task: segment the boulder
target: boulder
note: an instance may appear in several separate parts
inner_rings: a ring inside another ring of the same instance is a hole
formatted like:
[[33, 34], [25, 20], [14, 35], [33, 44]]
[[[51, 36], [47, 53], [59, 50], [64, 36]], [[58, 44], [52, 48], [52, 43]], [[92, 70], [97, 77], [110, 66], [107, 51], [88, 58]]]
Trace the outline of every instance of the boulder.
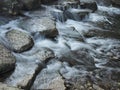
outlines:
[[84, 8], [89, 9], [91, 9], [94, 13], [97, 9], [98, 8], [95, 0], [80, 0], [80, 5], [82, 9], [86, 9]]
[[50, 49], [46, 48], [36, 48], [36, 50], [32, 50], [25, 52], [24, 52], [20, 54], [17, 53], [16, 58], [17, 56], [18, 62], [19, 63], [17, 63], [15, 71], [12, 74], [12, 75], [5, 80], [5, 83], [11, 86], [13, 86], [26, 90], [30, 90], [31, 87], [36, 77], [41, 70], [45, 67], [47, 62], [53, 58], [54, 58], [54, 54]]
[[33, 40], [29, 34], [25, 32], [18, 30], [13, 29], [11, 30], [6, 33], [6, 37], [11, 49], [15, 52], [19, 53], [22, 52], [26, 51], [30, 49], [31, 49], [34, 44]]
[[0, 90], [22, 90], [24, 89], [20, 89], [15, 87], [9, 86], [6, 84], [0, 83]]
[[30, 10], [35, 9], [39, 7], [40, 7], [41, 1], [42, 0], [4, 0], [0, 1], [0, 12], [7, 14], [9, 14], [16, 15], [21, 13], [21, 10]]
[[22, 80], [21, 81], [17, 83], [17, 87], [22, 89], [26, 89], [29, 90], [31, 86], [32, 82], [33, 82], [36, 75], [35, 76], [35, 71], [33, 74], [29, 74], [28, 76], [28, 74], [24, 76]]
[[61, 76], [57, 71], [52, 70], [52, 72], [48, 70], [50, 69], [48, 68], [46, 68], [42, 70], [41, 73], [39, 73], [33, 85], [32, 90], [40, 89], [44, 89], [59, 90], [65, 90], [66, 89], [64, 83], [64, 81]]
[[[16, 62], [15, 58], [10, 51], [1, 44], [0, 45], [0, 74], [13, 70], [15, 68], [15, 64]], [[0, 86], [1, 86], [1, 85], [0, 84]]]
[[32, 33], [34, 33], [39, 32], [40, 34], [49, 38], [53, 38], [57, 36], [58, 34], [58, 30], [57, 32], [55, 21], [54, 21], [51, 19], [47, 17], [44, 17], [40, 18], [30, 18], [21, 20], [19, 24], [19, 27], [23, 29]]

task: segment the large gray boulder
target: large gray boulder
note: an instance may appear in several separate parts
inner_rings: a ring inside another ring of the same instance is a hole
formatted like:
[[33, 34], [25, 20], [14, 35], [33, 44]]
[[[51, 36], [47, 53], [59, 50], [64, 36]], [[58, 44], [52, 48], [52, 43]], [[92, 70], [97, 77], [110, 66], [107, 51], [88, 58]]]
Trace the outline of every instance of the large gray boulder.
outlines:
[[[14, 57], [10, 51], [1, 44], [0, 45], [0, 74], [13, 70], [15, 67], [15, 63], [16, 61]], [[1, 86], [1, 85], [0, 84], [0, 86]]]
[[16, 67], [15, 71], [12, 74], [12, 75], [5, 80], [5, 83], [11, 86], [13, 86], [26, 90], [30, 90], [31, 87], [34, 81], [34, 80], [39, 72], [44, 68], [45, 68], [47, 62], [53, 58], [55, 57], [55, 56], [52, 50], [51, 50], [47, 48], [33, 48], [35, 49], [26, 52], [20, 53], [22, 54], [18, 54], [16, 55], [17, 59], [18, 60], [16, 61], [20, 63], [17, 63]]
[[15, 29], [11, 30], [6, 33], [6, 37], [11, 49], [15, 52], [19, 52], [17, 53], [23, 52], [27, 50], [31, 49], [34, 44], [33, 40], [30, 35], [25, 32], [18, 30], [13, 30]]
[[53, 38], [57, 36], [58, 34], [58, 30], [57, 32], [55, 21], [47, 17], [44, 17], [40, 18], [30, 18], [21, 20], [19, 26], [21, 28], [32, 33], [34, 33], [38, 32], [43, 35], [44, 35], [49, 38]]
[[50, 64], [44, 69], [40, 72], [36, 78], [31, 90], [41, 89], [45, 89], [58, 90], [65, 90], [66, 88], [64, 84], [64, 80], [60, 74], [59, 73], [59, 69], [61, 65], [62, 64], [58, 61], [54, 61], [54, 64]]

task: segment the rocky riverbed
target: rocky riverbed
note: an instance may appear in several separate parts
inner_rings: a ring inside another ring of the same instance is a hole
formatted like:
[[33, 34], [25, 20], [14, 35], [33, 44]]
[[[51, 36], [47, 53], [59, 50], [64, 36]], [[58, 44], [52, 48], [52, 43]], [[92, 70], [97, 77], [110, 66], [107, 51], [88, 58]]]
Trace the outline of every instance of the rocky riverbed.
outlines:
[[120, 90], [120, 25], [120, 4], [119, 0], [58, 0], [4, 0], [0, 2], [0, 63], [0, 90], [50, 90], [110, 90]]

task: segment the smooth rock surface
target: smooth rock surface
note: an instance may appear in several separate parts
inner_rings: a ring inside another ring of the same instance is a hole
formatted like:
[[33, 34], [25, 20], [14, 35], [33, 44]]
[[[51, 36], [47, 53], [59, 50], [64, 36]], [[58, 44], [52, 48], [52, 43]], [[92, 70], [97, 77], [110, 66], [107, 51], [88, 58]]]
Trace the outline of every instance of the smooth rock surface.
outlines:
[[58, 30], [57, 32], [55, 21], [54, 21], [51, 19], [47, 17], [44, 17], [40, 18], [35, 18], [25, 19], [20, 22], [19, 27], [23, 28], [23, 29], [33, 33], [39, 32], [40, 34], [44, 36], [44, 35], [49, 38], [53, 38], [57, 36], [58, 34]]
[[10, 51], [1, 44], [0, 45], [0, 74], [13, 70], [15, 68], [15, 64], [16, 62], [15, 58]]
[[17, 87], [12, 87], [2, 83], [0, 83], [0, 90], [22, 90], [24, 89], [15, 88]]
[[34, 44], [33, 40], [30, 35], [25, 32], [17, 30], [13, 30], [15, 29], [11, 30], [6, 33], [6, 37], [10, 45], [12, 50], [19, 53], [22, 52], [26, 51], [30, 49], [31, 49]]
[[25, 52], [21, 54], [17, 53], [18, 54], [20, 55], [15, 56], [18, 58], [17, 63], [17, 64], [16, 68], [14, 72], [10, 77], [5, 80], [5, 83], [11, 86], [13, 86], [18, 87], [23, 89], [28, 90], [32, 87], [31, 86], [33, 83], [38, 73], [44, 68], [46, 64], [50, 59], [54, 58], [54, 54], [50, 49], [44, 48], [40, 48], [42, 49], [37, 49], [37, 51], [31, 52], [32, 51]]
[[56, 69], [58, 68], [54, 68], [51, 73], [51, 71], [48, 70], [53, 67], [48, 68], [50, 67], [48, 67], [44, 69], [41, 71], [41, 74], [40, 72], [36, 79], [31, 90], [38, 89], [45, 89], [60, 90], [65, 90], [64, 80], [62, 78]]

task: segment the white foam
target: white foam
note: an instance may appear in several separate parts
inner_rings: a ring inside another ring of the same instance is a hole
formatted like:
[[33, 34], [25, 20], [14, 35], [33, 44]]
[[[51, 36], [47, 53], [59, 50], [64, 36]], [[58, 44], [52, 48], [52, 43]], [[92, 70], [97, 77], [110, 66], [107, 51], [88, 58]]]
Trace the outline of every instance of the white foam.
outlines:
[[104, 16], [94, 13], [91, 13], [89, 16], [88, 21], [97, 22], [105, 22], [106, 21], [110, 23], [111, 25], [112, 23], [106, 18], [108, 17]]
[[105, 12], [106, 12], [111, 15], [112, 14], [120, 14], [120, 9], [115, 7], [109, 6], [110, 7], [102, 6], [98, 6], [98, 10]]

